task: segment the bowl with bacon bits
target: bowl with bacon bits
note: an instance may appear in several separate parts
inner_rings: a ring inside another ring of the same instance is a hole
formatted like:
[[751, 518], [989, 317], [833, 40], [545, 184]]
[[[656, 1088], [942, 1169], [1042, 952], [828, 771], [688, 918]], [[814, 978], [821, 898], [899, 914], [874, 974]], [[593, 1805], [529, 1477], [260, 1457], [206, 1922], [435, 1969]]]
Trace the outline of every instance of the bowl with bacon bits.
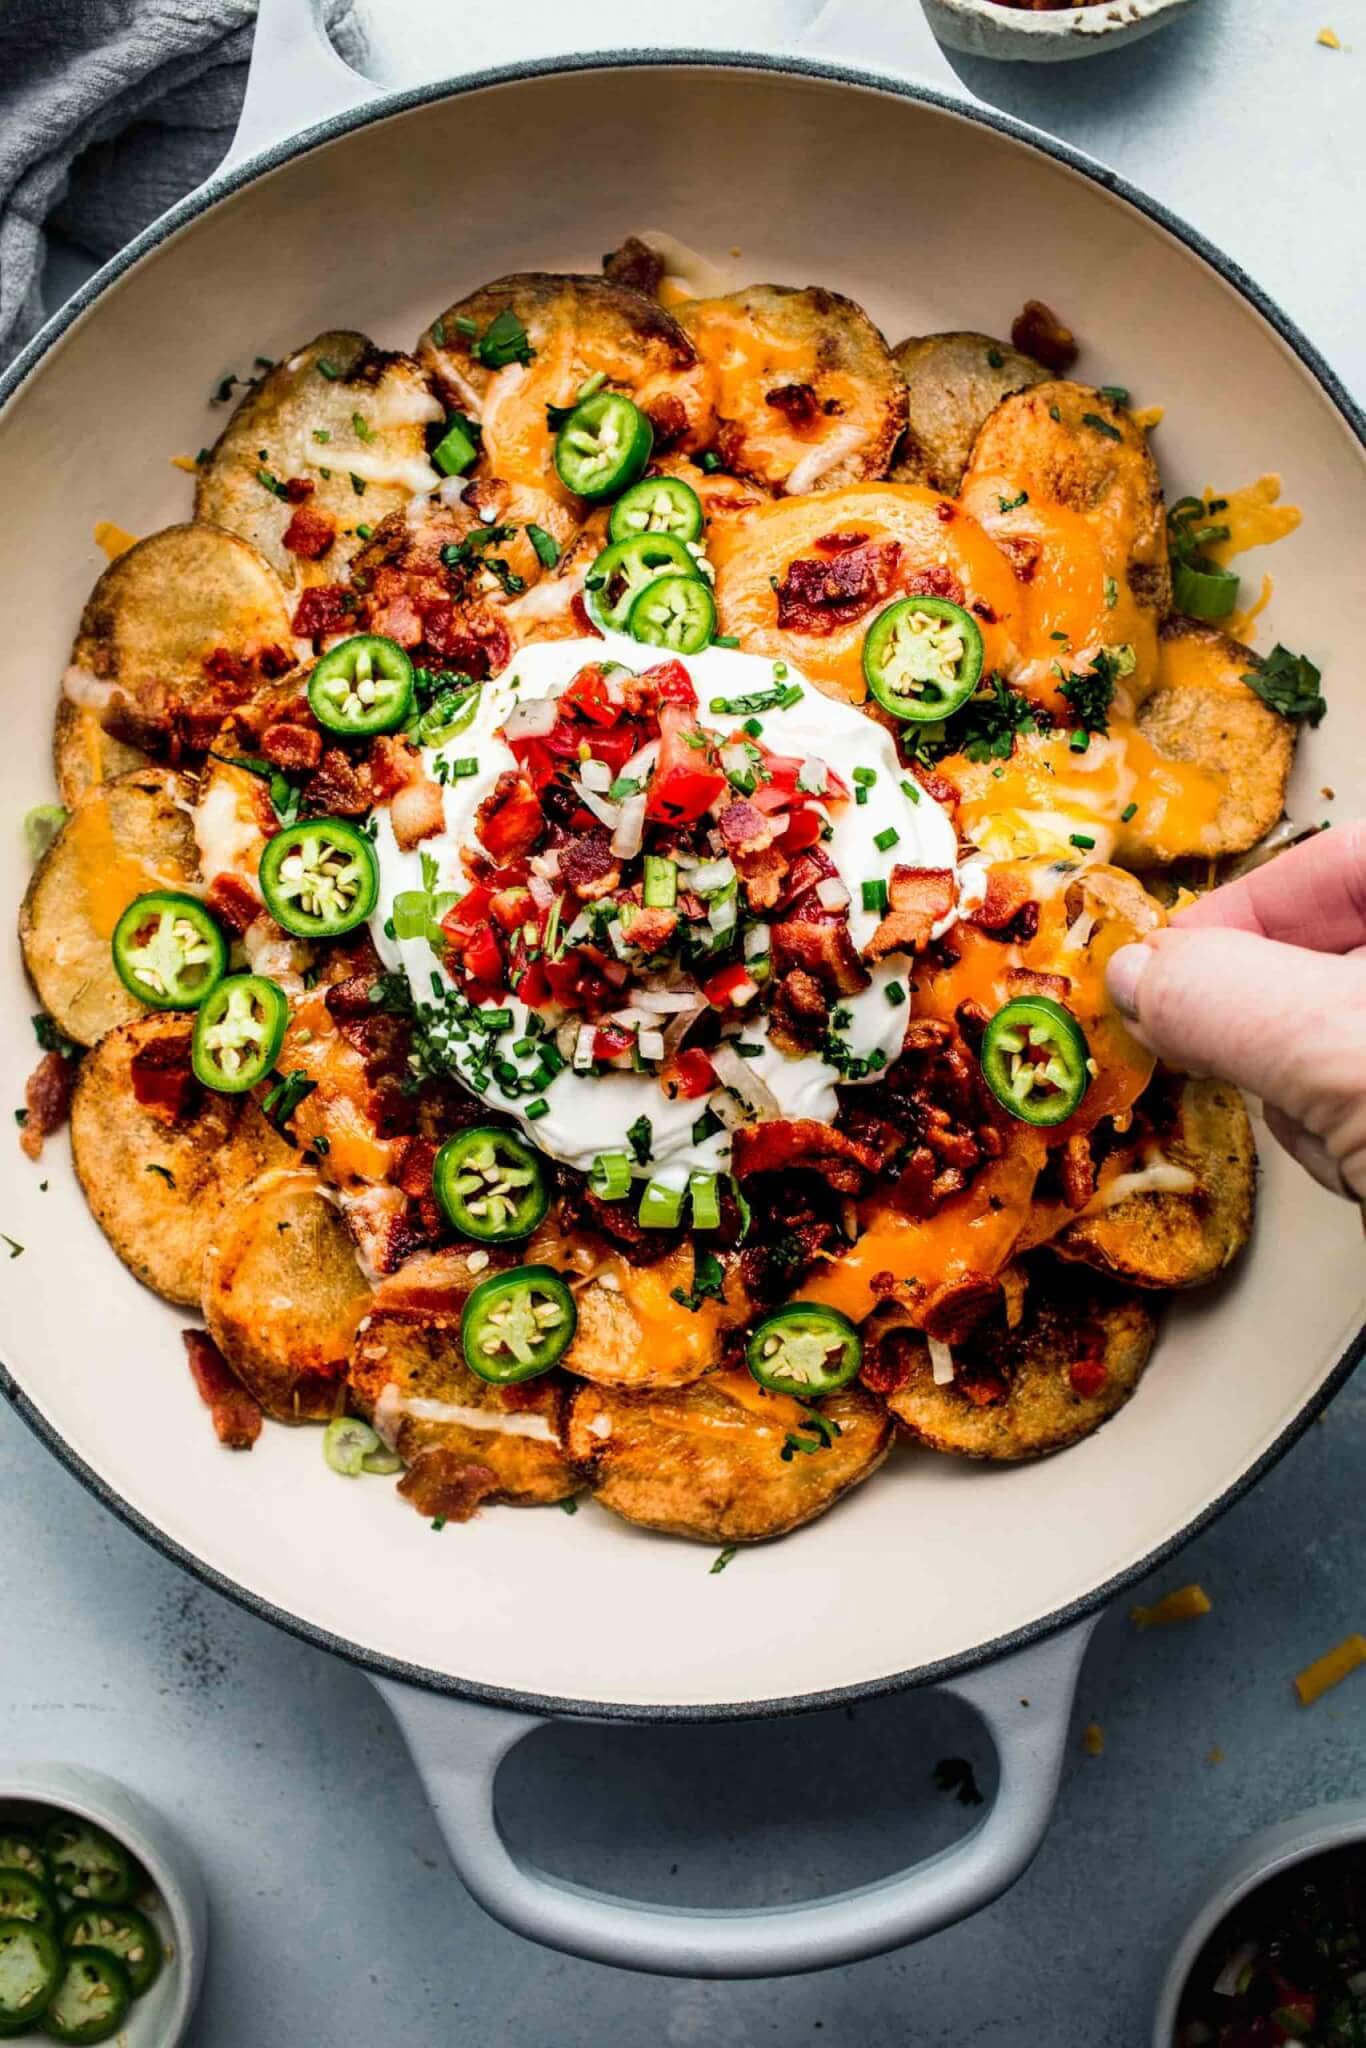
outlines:
[[1010, 61], [1043, 62], [1063, 61], [1097, 54], [1141, 39], [1183, 13], [1195, 0], [923, 0], [925, 13], [937, 38], [946, 46], [967, 55]]

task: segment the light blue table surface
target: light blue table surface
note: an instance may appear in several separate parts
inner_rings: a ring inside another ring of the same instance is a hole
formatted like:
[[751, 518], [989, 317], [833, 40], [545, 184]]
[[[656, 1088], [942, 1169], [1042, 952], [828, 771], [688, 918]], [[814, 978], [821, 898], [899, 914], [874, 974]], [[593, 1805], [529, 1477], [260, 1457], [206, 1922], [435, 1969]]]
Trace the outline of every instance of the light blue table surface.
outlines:
[[[196, 2048], [475, 2048], [495, 2038], [521, 2048], [887, 2047], [968, 2041], [984, 2048], [1126, 2048], [1142, 2042], [1165, 1939], [1184, 1899], [1225, 1846], [1270, 1818], [1366, 1789], [1366, 1673], [1306, 1713], [1290, 1691], [1294, 1671], [1366, 1620], [1361, 1509], [1366, 1393], [1351, 1385], [1278, 1469], [1139, 1597], [1198, 1578], [1215, 1602], [1211, 1616], [1185, 1628], [1139, 1635], [1119, 1611], [1103, 1621], [1086, 1666], [1057, 1819], [1036, 1864], [1010, 1895], [973, 1921], [915, 1950], [821, 1977], [734, 1986], [642, 1979], [549, 1955], [490, 1924], [459, 1890], [394, 1728], [358, 1673], [272, 1630], [181, 1575], [98, 1507], [7, 1411], [0, 1412], [0, 1756], [67, 1756], [121, 1775], [175, 1815], [202, 1858], [212, 1903], [211, 1951]], [[963, 66], [972, 90], [1103, 158], [1195, 222], [1271, 289], [1358, 394], [1366, 387], [1366, 336], [1361, 319], [1364, 0], [1203, 0], [1192, 16], [1143, 47], [1059, 71]], [[736, 1728], [556, 1729], [526, 1747], [504, 1774], [502, 1808], [511, 1835], [552, 1867], [620, 1889], [691, 1903], [772, 1903], [860, 1881], [951, 1835], [968, 1817], [929, 1782], [936, 1757], [982, 1754], [971, 1720], [932, 1698], [911, 1697], [796, 1723]], [[366, 0], [376, 75], [395, 82], [529, 54], [642, 42], [646, 17], [627, 0], [517, 10], [515, 46], [498, 9], [451, 8], [448, 0]], [[802, 40], [853, 63], [907, 64], [915, 47], [901, 10], [793, 0], [690, 0], [677, 41], [789, 50]], [[83, 268], [65, 254], [49, 279], [54, 304]], [[1092, 1717], [1104, 1727], [1104, 1755], [1085, 1754], [1080, 1729]], [[1362, 48], [1334, 54], [1314, 42], [1324, 24]]]

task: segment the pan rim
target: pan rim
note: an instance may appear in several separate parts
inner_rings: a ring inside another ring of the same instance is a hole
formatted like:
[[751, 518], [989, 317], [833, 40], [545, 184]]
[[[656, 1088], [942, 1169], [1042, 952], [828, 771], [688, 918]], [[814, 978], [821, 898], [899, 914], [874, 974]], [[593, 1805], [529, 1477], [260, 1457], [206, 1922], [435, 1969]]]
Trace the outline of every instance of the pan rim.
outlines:
[[[124, 275], [175, 233], [267, 172], [376, 121], [494, 86], [599, 70], [678, 69], [751, 72], [816, 80], [906, 100], [991, 129], [1097, 184], [1200, 258], [1267, 324], [1306, 370], [1366, 451], [1366, 416], [1316, 346], [1244, 270], [1189, 223], [1098, 161], [1013, 117], [910, 81], [803, 57], [676, 48], [585, 53], [491, 68], [377, 97], [376, 101], [331, 117], [277, 143], [228, 173], [217, 174], [154, 222], [72, 294], [0, 375], [1, 412], [66, 332]], [[605, 1702], [497, 1687], [466, 1680], [365, 1647], [278, 1605], [202, 1560], [135, 1507], [79, 1454], [0, 1360], [0, 1393], [50, 1452], [104, 1507], [171, 1562], [251, 1614], [372, 1674], [449, 1696], [544, 1717], [643, 1723], [739, 1722], [815, 1712], [943, 1682], [1045, 1641], [1100, 1610], [1193, 1539], [1254, 1487], [1306, 1432], [1366, 1354], [1365, 1323], [1309, 1398], [1254, 1462], [1171, 1536], [1089, 1592], [1007, 1633], [945, 1658], [847, 1685], [768, 1699], [677, 1704]]]

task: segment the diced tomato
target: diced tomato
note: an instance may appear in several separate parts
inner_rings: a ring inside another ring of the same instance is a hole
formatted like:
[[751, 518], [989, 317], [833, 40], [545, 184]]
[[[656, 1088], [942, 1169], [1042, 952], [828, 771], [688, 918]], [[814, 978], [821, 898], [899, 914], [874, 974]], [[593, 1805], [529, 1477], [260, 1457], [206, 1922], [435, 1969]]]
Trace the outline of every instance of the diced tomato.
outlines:
[[491, 890], [483, 883], [475, 883], [446, 914], [442, 921], [442, 929], [453, 944], [460, 945], [467, 931], [488, 918], [491, 907]]
[[582, 1007], [586, 1001], [599, 999], [605, 992], [606, 984], [597, 964], [581, 948], [559, 960], [545, 962], [545, 973], [550, 993], [555, 1001], [571, 1008]]
[[636, 728], [626, 722], [609, 730], [600, 728], [593, 733], [590, 741], [593, 756], [612, 769], [614, 776], [620, 773], [628, 760], [638, 752], [643, 743]]
[[491, 796], [479, 806], [476, 823], [476, 837], [493, 858], [500, 861], [525, 852], [534, 845], [544, 828], [545, 820], [536, 791], [526, 777], [510, 772], [500, 778]]
[[750, 1002], [759, 991], [743, 962], [735, 962], [719, 971], [701, 984], [703, 993], [715, 1008], [739, 1008]]
[[550, 1001], [550, 989], [543, 962], [539, 958], [528, 962], [521, 953], [509, 973], [509, 986], [530, 1009], [540, 1009]]
[[484, 923], [475, 927], [465, 939], [462, 949], [463, 963], [467, 976], [480, 982], [502, 985], [505, 969], [502, 951], [497, 935], [490, 924]]
[[1103, 1357], [1083, 1357], [1073, 1363], [1069, 1372], [1069, 1379], [1073, 1391], [1082, 1398], [1093, 1398], [1101, 1392], [1108, 1380], [1108, 1369]]
[[610, 1025], [599, 1025], [595, 1030], [593, 1043], [595, 1059], [608, 1060], [621, 1056], [629, 1051], [634, 1041], [633, 1034], [621, 1027]]
[[701, 733], [693, 714], [675, 702], [661, 704], [659, 753], [647, 803], [648, 818], [676, 824], [695, 822], [727, 788], [725, 775], [709, 761], [709, 748], [688, 743]]
[[791, 812], [784, 830], [779, 836], [777, 844], [785, 854], [793, 855], [814, 845], [820, 840], [824, 822], [819, 813], [808, 807], [803, 806]]
[[655, 666], [645, 671], [639, 680], [653, 685], [661, 703], [686, 707], [693, 710], [697, 708], [697, 696], [688, 672], [681, 662], [670, 661]]
[[506, 931], [512, 932], [527, 919], [533, 908], [530, 891], [520, 884], [500, 889], [492, 898], [490, 907], [494, 921]]
[[605, 726], [613, 724], [619, 715], [620, 706], [611, 700], [601, 664], [590, 664], [578, 672], [561, 695], [560, 704], [592, 723]]
[[661, 1071], [661, 1084], [666, 1095], [673, 1099], [696, 1100], [710, 1093], [717, 1083], [715, 1073], [707, 1054], [699, 1048], [688, 1048], [679, 1052], [667, 1061]]

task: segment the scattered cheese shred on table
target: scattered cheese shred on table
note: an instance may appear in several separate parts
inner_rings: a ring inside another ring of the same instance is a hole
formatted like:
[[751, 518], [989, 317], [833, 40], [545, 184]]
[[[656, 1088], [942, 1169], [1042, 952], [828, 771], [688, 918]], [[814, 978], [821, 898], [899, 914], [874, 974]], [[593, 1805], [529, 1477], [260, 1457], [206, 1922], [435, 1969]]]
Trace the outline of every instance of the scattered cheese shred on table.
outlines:
[[1321, 45], [1339, 51], [1342, 47], [1340, 39], [1334, 30], [1328, 26], [1319, 31], [1316, 40]]
[[1360, 1633], [1354, 1633], [1298, 1674], [1293, 1683], [1302, 1705], [1312, 1705], [1321, 1695], [1335, 1686], [1366, 1660], [1366, 1639]]
[[93, 530], [93, 539], [109, 560], [113, 560], [136, 544], [137, 537], [114, 522], [103, 520], [97, 522]]
[[1202, 1587], [1196, 1583], [1169, 1593], [1152, 1606], [1136, 1606], [1130, 1609], [1130, 1619], [1140, 1630], [1155, 1626], [1162, 1626], [1199, 1617], [1211, 1611], [1212, 1603]]
[[183, 455], [175, 455], [170, 458], [171, 465], [188, 474], [197, 475], [199, 470], [199, 464], [195, 456]]
[[1135, 425], [1145, 432], [1154, 429], [1165, 418], [1165, 407], [1161, 405], [1152, 405], [1135, 411], [1133, 417]]
[[1224, 1753], [1220, 1747], [1216, 1746], [1207, 1753], [1206, 1762], [1211, 1765], [1218, 1765], [1224, 1761]]
[[1097, 1722], [1091, 1721], [1084, 1729], [1082, 1739], [1084, 1749], [1088, 1755], [1099, 1756], [1104, 1753], [1105, 1741], [1103, 1729]]

